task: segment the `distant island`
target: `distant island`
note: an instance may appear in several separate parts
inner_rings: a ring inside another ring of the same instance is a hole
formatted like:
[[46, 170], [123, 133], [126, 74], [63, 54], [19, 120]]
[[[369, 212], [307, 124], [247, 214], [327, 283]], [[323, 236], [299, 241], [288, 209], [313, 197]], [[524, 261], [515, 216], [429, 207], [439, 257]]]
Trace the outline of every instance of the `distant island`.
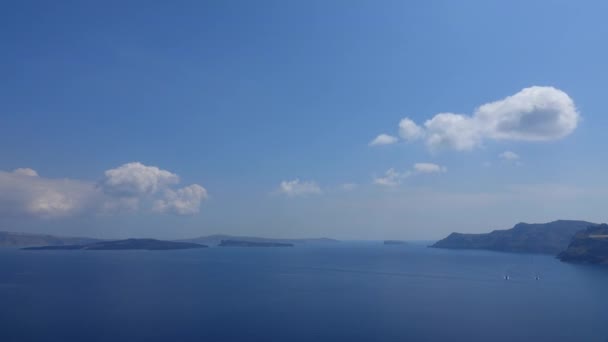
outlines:
[[[44, 234], [40, 234], [0, 231], [0, 248], [5, 247], [44, 247], [44, 249], [52, 249], [51, 246], [63, 247], [65, 248], [53, 248], [56, 249], [82, 249], [81, 247], [100, 242], [106, 242], [113, 243], [117, 240], [91, 238], [85, 237], [67, 237]], [[305, 238], [293, 239], [271, 238], [247, 236], [238, 236], [218, 234], [214, 235], [204, 236], [187, 239], [171, 240], [177, 242], [189, 243], [198, 245], [217, 246], [224, 240], [232, 240], [248, 242], [262, 242], [299, 245], [300, 244], [332, 244], [340, 241], [328, 238]], [[138, 239], [142, 241], [147, 239]]]
[[404, 245], [409, 244], [405, 241], [399, 240], [384, 240], [383, 243], [385, 245]]
[[153, 239], [124, 239], [126, 240], [104, 241], [81, 245], [64, 245], [46, 246], [30, 247], [22, 248], [25, 250], [170, 250], [183, 249], [204, 248], [208, 246], [194, 243], [167, 241]]
[[219, 234], [211, 235], [194, 238], [177, 240], [177, 241], [184, 242], [199, 243], [214, 246], [220, 245], [223, 240], [231, 240], [247, 242], [258, 242], [277, 243], [298, 245], [299, 244], [330, 244], [339, 242], [340, 241], [328, 238], [311, 238], [289, 239], [257, 237], [247, 236], [238, 236]]
[[558, 257], [561, 261], [570, 262], [596, 264], [608, 264], [608, 225], [604, 224], [590, 227], [583, 231], [577, 233], [572, 240], [567, 249], [559, 254]]
[[510, 229], [504, 230], [495, 230], [489, 233], [483, 234], [470, 234], [454, 233], [430, 246], [436, 248], [459, 249], [481, 249], [508, 252], [535, 253], [551, 254], [556, 255], [567, 248], [575, 234], [591, 226], [597, 226], [597, 224], [584, 221], [564, 220], [559, 220], [547, 223], [537, 224], [519, 223]]
[[221, 247], [292, 247], [295, 245], [290, 243], [268, 242], [252, 241], [234, 240], [222, 240], [218, 246]]
[[0, 231], [0, 247], [14, 247], [37, 246], [44, 246], [83, 245], [103, 241], [99, 239], [78, 237], [66, 237], [41, 234], [24, 233]]

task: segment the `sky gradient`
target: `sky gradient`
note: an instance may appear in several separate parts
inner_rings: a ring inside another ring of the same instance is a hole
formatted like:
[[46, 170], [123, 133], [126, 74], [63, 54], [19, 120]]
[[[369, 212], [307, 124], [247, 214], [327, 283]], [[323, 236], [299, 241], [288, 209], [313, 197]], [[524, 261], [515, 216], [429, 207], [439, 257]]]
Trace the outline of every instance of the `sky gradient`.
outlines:
[[605, 222], [608, 161], [604, 141], [608, 118], [605, 113], [608, 49], [607, 3], [602, 1], [459, 1], [198, 1], [157, 4], [143, 1], [72, 2], [24, 1], [3, 6], [0, 16], [0, 78], [0, 230], [114, 238], [131, 237], [183, 238], [216, 233], [285, 237], [332, 237], [342, 239], [438, 239], [453, 231], [479, 232], [510, 227], [518, 222], [543, 222], [561, 218]]

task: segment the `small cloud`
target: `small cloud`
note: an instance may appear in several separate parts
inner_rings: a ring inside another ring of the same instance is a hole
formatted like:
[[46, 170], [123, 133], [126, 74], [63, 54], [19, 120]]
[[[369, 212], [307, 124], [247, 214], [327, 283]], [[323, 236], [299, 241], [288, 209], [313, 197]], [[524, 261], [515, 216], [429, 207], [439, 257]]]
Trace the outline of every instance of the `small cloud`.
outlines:
[[446, 167], [431, 163], [417, 163], [415, 164], [414, 165], [414, 171], [417, 173], [436, 173], [447, 172], [447, 168]]
[[394, 187], [399, 185], [403, 179], [408, 177], [412, 173], [408, 172], [402, 173], [398, 172], [393, 168], [388, 169], [383, 177], [376, 177], [372, 180], [374, 184], [388, 187]]
[[322, 194], [321, 188], [313, 181], [302, 181], [302, 183], [299, 179], [295, 179], [290, 181], [282, 181], [279, 187], [278, 192], [285, 195], [289, 197]]
[[395, 187], [401, 184], [404, 179], [409, 177], [421, 174], [426, 174], [443, 173], [448, 171], [446, 167], [431, 163], [415, 163], [411, 169], [403, 172], [399, 172], [393, 168], [391, 168], [385, 172], [384, 176], [380, 177], [373, 177], [373, 184], [389, 187]]
[[396, 143], [399, 140], [395, 137], [390, 135], [384, 134], [380, 134], [374, 139], [369, 143], [369, 146], [373, 146], [388, 145]]
[[520, 159], [520, 156], [517, 154], [511, 151], [506, 151], [500, 154], [499, 153], [499, 158], [506, 161], [516, 161]]

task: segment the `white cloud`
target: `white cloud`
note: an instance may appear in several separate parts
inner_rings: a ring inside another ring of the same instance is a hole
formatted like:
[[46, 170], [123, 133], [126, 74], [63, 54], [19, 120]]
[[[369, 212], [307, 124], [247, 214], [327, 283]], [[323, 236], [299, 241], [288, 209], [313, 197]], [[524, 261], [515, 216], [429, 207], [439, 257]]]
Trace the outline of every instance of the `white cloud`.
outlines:
[[166, 170], [162, 170], [154, 166], [146, 166], [139, 162], [132, 162], [124, 164], [119, 167], [105, 171], [105, 179], [101, 182], [101, 186], [104, 192], [108, 194], [118, 196], [134, 197], [153, 194], [172, 185], [179, 183], [179, 176]]
[[394, 187], [399, 185], [403, 179], [408, 177], [410, 174], [410, 172], [406, 172], [402, 173], [398, 172], [393, 168], [391, 168], [386, 171], [384, 176], [380, 177], [376, 177], [372, 180], [374, 184], [388, 187]]
[[485, 140], [538, 141], [550, 141], [560, 139], [572, 133], [577, 127], [580, 117], [573, 100], [564, 92], [554, 87], [542, 86], [533, 86], [522, 90], [515, 94], [500, 100], [484, 104], [478, 107], [472, 115], [449, 113], [440, 113], [425, 122], [422, 128], [408, 118], [403, 118], [399, 124], [400, 136], [404, 139], [409, 141], [424, 138], [427, 146], [432, 150], [447, 148], [462, 151], [471, 150], [482, 145]]
[[[192, 214], [198, 212], [201, 201], [207, 198], [207, 192], [202, 186], [195, 184], [176, 190], [171, 190], [170, 185], [179, 181], [177, 175], [165, 170], [139, 163], [130, 163], [105, 172], [106, 178], [99, 184], [71, 179], [56, 179], [40, 177], [34, 169], [22, 168], [10, 172], [0, 171], [0, 216], [20, 216], [46, 218], [57, 218], [85, 214], [113, 214], [121, 212], [136, 212], [143, 203], [149, 209], [149, 205], [154, 202], [153, 211], [181, 214]], [[161, 189], [163, 196], [159, 199]]]
[[279, 187], [278, 192], [290, 197], [308, 195], [319, 194], [322, 192], [320, 187], [313, 181], [304, 181], [302, 182], [298, 179], [288, 181], [282, 181]]
[[485, 135], [492, 139], [503, 140], [544, 141], [560, 139], [572, 133], [577, 126], [580, 117], [572, 99], [564, 92], [553, 87], [540, 87], [536, 86], [524, 89], [516, 94], [501, 100], [482, 105], [477, 110], [474, 115]]
[[407, 173], [398, 173], [395, 169], [391, 168], [385, 172], [383, 177], [374, 177], [374, 184], [391, 187], [396, 186], [400, 184], [402, 179], [407, 177], [410, 175]]
[[408, 118], [405, 118], [400, 121], [399, 126], [399, 134], [404, 140], [411, 141], [416, 140], [424, 136], [424, 132], [422, 128], [415, 123], [415, 122]]
[[37, 172], [31, 169], [17, 169], [12, 172], [0, 171], [0, 216], [29, 216], [50, 218], [74, 215], [82, 212], [90, 206], [97, 199], [97, 192], [93, 184], [69, 179], [51, 179], [38, 177]]
[[436, 173], [447, 172], [447, 168], [446, 167], [431, 163], [417, 163], [415, 164], [414, 165], [414, 171], [417, 173]]
[[165, 191], [164, 198], [156, 201], [153, 209], [158, 212], [169, 213], [173, 213], [179, 215], [191, 215], [199, 212], [201, 201], [207, 199], [207, 193], [206, 189], [196, 184], [194, 184], [189, 186], [178, 189], [174, 191], [169, 189]]
[[380, 134], [374, 139], [369, 143], [369, 146], [376, 146], [393, 144], [397, 142], [398, 140], [396, 137], [385, 134]]
[[426, 143], [429, 148], [434, 149], [444, 147], [448, 147], [457, 150], [469, 150], [481, 144], [483, 137], [476, 122], [473, 118], [464, 115], [449, 113], [441, 113], [436, 115], [431, 119], [426, 121], [424, 125], [426, 130]]
[[395, 187], [401, 184], [402, 181], [406, 178], [420, 174], [428, 174], [448, 172], [446, 167], [431, 163], [415, 163], [411, 169], [403, 172], [399, 172], [393, 168], [388, 169], [382, 177], [373, 177], [373, 184], [389, 187]]
[[[137, 210], [141, 201], [147, 199], [154, 199], [152, 211], [163, 213], [172, 213], [178, 215], [190, 215], [198, 213], [201, 202], [207, 198], [207, 192], [205, 188], [197, 184], [193, 184], [173, 191], [171, 186], [179, 183], [179, 176], [167, 170], [161, 169], [155, 166], [147, 166], [138, 162], [131, 162], [116, 168], [105, 171], [105, 178], [101, 183], [101, 187], [105, 193], [118, 200], [105, 205], [111, 209], [117, 205], [120, 209]], [[162, 192], [162, 199], [154, 195]]]
[[18, 168], [13, 171], [14, 175], [15, 174], [21, 175], [34, 177], [38, 177], [38, 173], [34, 170], [30, 168]]
[[499, 158], [506, 161], [515, 161], [520, 159], [520, 156], [517, 154], [511, 151], [506, 151], [500, 154], [499, 153]]

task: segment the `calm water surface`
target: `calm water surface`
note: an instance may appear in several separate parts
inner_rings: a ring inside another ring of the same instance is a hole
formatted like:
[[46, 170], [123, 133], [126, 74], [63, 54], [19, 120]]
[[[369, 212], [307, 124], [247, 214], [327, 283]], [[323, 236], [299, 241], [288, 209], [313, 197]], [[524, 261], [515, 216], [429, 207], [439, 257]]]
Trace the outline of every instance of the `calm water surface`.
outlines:
[[457, 251], [430, 249], [419, 245], [389, 246], [368, 242], [288, 248], [215, 248], [180, 251], [26, 251], [0, 248], [0, 341], [371, 341], [591, 341], [608, 342], [608, 268], [564, 264], [549, 256], [524, 255], [477, 251]]

